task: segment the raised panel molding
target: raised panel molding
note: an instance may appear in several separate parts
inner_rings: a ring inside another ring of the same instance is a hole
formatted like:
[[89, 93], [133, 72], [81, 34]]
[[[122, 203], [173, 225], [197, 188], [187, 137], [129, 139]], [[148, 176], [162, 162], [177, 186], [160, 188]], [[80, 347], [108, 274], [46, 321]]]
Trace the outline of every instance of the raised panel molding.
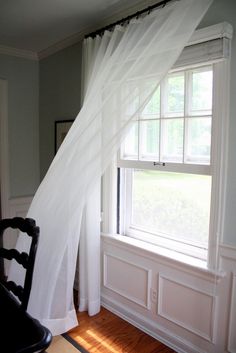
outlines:
[[9, 200], [10, 216], [11, 217], [26, 217], [27, 213], [33, 198], [32, 196], [28, 197], [22, 197], [14, 198]]
[[[149, 312], [146, 306], [137, 307], [136, 302], [125, 293], [117, 293], [117, 287], [112, 283], [110, 290], [102, 286], [101, 298], [102, 305], [147, 333], [171, 347], [177, 352], [186, 353], [236, 353], [235, 341], [236, 323], [236, 250], [235, 246], [220, 243], [219, 250], [220, 268], [226, 275], [218, 277], [219, 273], [214, 271], [204, 274], [203, 270], [194, 269], [184, 264], [175, 262], [168, 258], [151, 252], [144, 248], [136, 246], [133, 242], [128, 243], [120, 240], [120, 237], [114, 237], [102, 235], [102, 250], [109, 256], [108, 260], [115, 257], [126, 263], [125, 268], [129, 267], [129, 262], [133, 261], [135, 266], [143, 265], [152, 271], [152, 279], [151, 288], [160, 290], [157, 297], [158, 301], [158, 307], [152, 302]], [[166, 308], [166, 304], [178, 296], [179, 307], [187, 311], [186, 316], [176, 315], [175, 309]], [[196, 296], [196, 304], [195, 313], [202, 315], [202, 325], [191, 321], [191, 303]], [[159, 276], [164, 279], [165, 290], [172, 295], [171, 300], [162, 294], [162, 305], [160, 305], [160, 292], [163, 288], [163, 283], [158, 282]], [[112, 270], [109, 275], [108, 286], [110, 285], [110, 278], [113, 273], [113, 277], [119, 276], [119, 271]], [[167, 281], [172, 285], [167, 288]], [[115, 264], [120, 267], [120, 261]], [[213, 289], [217, 282], [217, 289]], [[134, 293], [139, 297], [141, 293]], [[105, 266], [109, 267], [110, 261]], [[164, 314], [165, 318], [158, 314]], [[178, 294], [176, 289], [180, 290]], [[177, 278], [177, 270], [179, 274]]]
[[152, 319], [148, 318], [146, 314], [139, 313], [130, 306], [127, 306], [111, 297], [103, 293], [102, 292], [101, 301], [102, 306], [106, 308], [112, 312], [149, 335], [153, 337], [174, 350], [175, 352], [182, 353], [206, 353], [206, 350], [195, 345], [189, 341], [184, 338], [177, 335], [168, 329], [168, 328], [161, 325]]
[[215, 296], [211, 294], [193, 287], [161, 274], [159, 274], [158, 289], [158, 301], [157, 314], [162, 317], [200, 337], [210, 342], [214, 342], [214, 334]]
[[228, 343], [228, 351], [231, 353], [236, 353], [236, 333], [235, 335], [236, 329], [236, 272], [235, 272], [232, 277], [232, 287], [231, 298], [231, 302], [230, 309], [231, 307], [230, 314], [229, 326]]
[[127, 261], [127, 260], [120, 257], [115, 256], [105, 252], [103, 256], [103, 285], [107, 288], [129, 300], [147, 309], [150, 309], [150, 297], [151, 279], [152, 271], [135, 263]]

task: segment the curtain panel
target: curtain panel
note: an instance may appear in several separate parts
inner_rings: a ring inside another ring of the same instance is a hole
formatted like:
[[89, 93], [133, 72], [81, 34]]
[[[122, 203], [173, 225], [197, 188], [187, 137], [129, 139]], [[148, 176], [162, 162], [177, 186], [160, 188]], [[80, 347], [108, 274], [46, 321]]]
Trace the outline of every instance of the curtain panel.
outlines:
[[[85, 261], [81, 261], [82, 284], [81, 311], [89, 306], [92, 314], [99, 310], [100, 297], [99, 282], [100, 256], [99, 249], [100, 195], [98, 191], [101, 176], [117, 151], [132, 123], [145, 106], [161, 80], [173, 65], [198, 24], [210, 5], [211, 0], [181, 0], [169, 4], [142, 18], [132, 20], [126, 27], [116, 26], [113, 32], [105, 32], [103, 36], [85, 40], [87, 65], [85, 70], [86, 84], [86, 91], [82, 108], [54, 159], [32, 202], [27, 216], [35, 219], [40, 229], [40, 239], [36, 259], [32, 287], [28, 309], [29, 313], [52, 331], [53, 335], [58, 335], [77, 325], [76, 313], [73, 303], [73, 287], [78, 247], [80, 238], [82, 218], [85, 226], [85, 231], [82, 236], [81, 246]], [[14, 264], [10, 269], [10, 278], [22, 283], [23, 275]], [[28, 248], [29, 244], [20, 235], [16, 247], [22, 251]]]

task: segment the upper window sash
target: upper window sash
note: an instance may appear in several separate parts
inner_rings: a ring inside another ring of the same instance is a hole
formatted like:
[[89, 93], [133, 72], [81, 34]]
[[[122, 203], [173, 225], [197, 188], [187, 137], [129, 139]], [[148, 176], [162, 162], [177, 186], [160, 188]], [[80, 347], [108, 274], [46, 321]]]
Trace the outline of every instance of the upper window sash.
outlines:
[[[176, 72], [172, 72], [165, 77], [161, 82], [159, 87], [155, 92], [151, 100], [140, 115], [137, 121], [133, 122], [130, 134], [121, 147], [121, 154], [118, 158], [118, 165], [121, 167], [132, 167], [125, 162], [129, 162], [137, 161], [138, 163], [149, 162], [153, 162], [154, 167], [165, 164], [165, 170], [174, 171], [179, 167], [185, 172], [192, 173], [197, 173], [210, 174], [210, 168], [204, 168], [210, 165], [211, 125], [212, 115], [212, 80], [213, 66], [205, 65], [199, 68], [190, 68]], [[174, 128], [178, 135], [174, 140], [176, 144], [171, 143], [172, 137], [171, 132]], [[201, 131], [201, 136], [196, 139], [196, 132], [204, 129], [204, 135]], [[150, 164], [143, 164], [144, 168], [150, 167]], [[204, 78], [202, 89], [201, 87], [202, 74]], [[199, 167], [194, 167], [195, 163]], [[140, 164], [138, 168], [143, 168]], [[198, 147], [195, 147], [197, 141]], [[179, 166], [187, 165], [184, 167]]]

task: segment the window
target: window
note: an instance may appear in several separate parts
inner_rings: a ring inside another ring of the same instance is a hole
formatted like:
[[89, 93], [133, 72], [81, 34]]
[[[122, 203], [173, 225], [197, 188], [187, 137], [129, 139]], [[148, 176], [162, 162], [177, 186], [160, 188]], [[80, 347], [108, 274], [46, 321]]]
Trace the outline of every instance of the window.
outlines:
[[[214, 268], [216, 261], [217, 236], [221, 234], [224, 215], [224, 193], [226, 174], [227, 126], [227, 112], [229, 53], [230, 40], [229, 27], [221, 39], [222, 29], [219, 24], [220, 36], [216, 39], [186, 47], [174, 67], [155, 90], [152, 97], [132, 126], [120, 149], [116, 166], [118, 173], [118, 183], [114, 182], [114, 167], [104, 177], [104, 232], [114, 232], [165, 248], [206, 261], [209, 268]], [[117, 219], [117, 229], [113, 228]], [[116, 212], [114, 204], [119, 205]]]
[[[127, 168], [122, 168], [121, 173], [123, 188], [121, 211], [123, 215], [123, 233], [130, 236], [156, 244], [174, 248], [197, 257], [206, 258], [207, 252], [210, 218], [211, 182], [211, 136], [212, 114], [213, 64], [196, 68], [176, 71], [169, 74], [161, 83], [144, 109], [139, 118], [134, 124], [121, 149], [120, 167], [123, 161], [128, 161]], [[136, 162], [132, 167], [131, 161]]]

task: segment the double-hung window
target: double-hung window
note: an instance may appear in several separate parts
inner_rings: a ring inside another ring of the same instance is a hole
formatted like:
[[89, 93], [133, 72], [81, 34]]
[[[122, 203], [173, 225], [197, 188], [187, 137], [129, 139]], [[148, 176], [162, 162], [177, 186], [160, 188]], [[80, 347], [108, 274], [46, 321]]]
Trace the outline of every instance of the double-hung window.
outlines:
[[220, 204], [223, 200], [224, 162], [226, 147], [227, 121], [226, 117], [227, 95], [227, 75], [229, 44], [229, 38], [222, 37], [222, 28], [226, 24], [222, 24], [217, 27], [212, 26], [221, 33], [221, 38], [214, 38], [206, 42], [186, 47], [175, 66], [160, 83], [154, 92], [150, 100], [134, 122], [120, 149], [117, 163], [118, 171], [118, 190], [117, 232], [121, 234], [187, 255], [204, 260], [214, 257], [209, 251], [215, 249], [216, 235], [220, 230], [221, 225], [217, 218], [222, 217]]
[[212, 101], [213, 83], [213, 65], [203, 65], [199, 67], [182, 69], [169, 73], [156, 90], [151, 99], [133, 125], [121, 148], [119, 165], [121, 169], [121, 181], [123, 185], [120, 190], [121, 194], [120, 222], [123, 227], [123, 233], [129, 236], [152, 243], [177, 249], [195, 256], [205, 257], [207, 252], [210, 217], [211, 183], [212, 179], [211, 164]]

